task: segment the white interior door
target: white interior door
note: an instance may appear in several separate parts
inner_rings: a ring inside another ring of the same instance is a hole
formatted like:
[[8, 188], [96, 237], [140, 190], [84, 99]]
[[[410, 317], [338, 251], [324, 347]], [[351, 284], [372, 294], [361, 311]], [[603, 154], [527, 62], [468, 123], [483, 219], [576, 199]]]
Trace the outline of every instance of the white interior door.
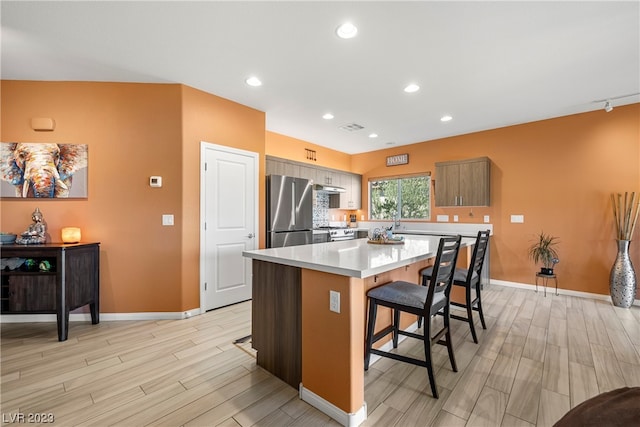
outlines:
[[257, 249], [258, 185], [258, 154], [223, 146], [201, 142], [201, 251], [200, 261], [201, 283], [201, 309], [205, 311], [246, 300], [251, 299], [251, 260], [242, 256], [242, 251]]

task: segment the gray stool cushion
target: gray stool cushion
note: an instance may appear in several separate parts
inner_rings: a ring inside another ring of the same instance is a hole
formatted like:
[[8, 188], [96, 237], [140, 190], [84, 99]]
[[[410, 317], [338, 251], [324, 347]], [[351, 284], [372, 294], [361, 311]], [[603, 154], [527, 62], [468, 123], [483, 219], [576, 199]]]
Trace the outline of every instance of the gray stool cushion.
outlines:
[[[424, 307], [427, 296], [428, 287], [418, 285], [413, 283], [402, 281], [397, 281], [372, 289], [367, 293], [368, 297], [391, 303], [404, 305], [419, 309]], [[443, 304], [445, 300], [445, 296], [443, 292], [438, 292], [434, 294], [433, 308], [440, 308]]]

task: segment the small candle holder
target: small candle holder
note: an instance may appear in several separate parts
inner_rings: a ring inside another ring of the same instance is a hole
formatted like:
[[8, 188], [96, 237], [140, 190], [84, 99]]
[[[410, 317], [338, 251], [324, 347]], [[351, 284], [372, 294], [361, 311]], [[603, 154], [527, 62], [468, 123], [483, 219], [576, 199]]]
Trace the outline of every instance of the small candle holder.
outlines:
[[67, 244], [76, 243], [80, 242], [81, 238], [81, 229], [77, 227], [63, 227], [61, 233], [62, 241]]

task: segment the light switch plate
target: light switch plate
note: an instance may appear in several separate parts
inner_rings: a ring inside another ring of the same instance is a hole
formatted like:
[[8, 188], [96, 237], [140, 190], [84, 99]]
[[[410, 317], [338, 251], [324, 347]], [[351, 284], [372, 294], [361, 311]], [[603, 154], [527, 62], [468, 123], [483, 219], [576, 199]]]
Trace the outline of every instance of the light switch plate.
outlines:
[[174, 224], [174, 215], [170, 214], [163, 214], [162, 217], [162, 225], [165, 226], [173, 226]]
[[159, 188], [162, 187], [162, 177], [160, 176], [151, 176], [149, 180], [149, 183], [151, 187]]
[[437, 215], [437, 221], [440, 222], [448, 222], [449, 220], [449, 216], [447, 215]]

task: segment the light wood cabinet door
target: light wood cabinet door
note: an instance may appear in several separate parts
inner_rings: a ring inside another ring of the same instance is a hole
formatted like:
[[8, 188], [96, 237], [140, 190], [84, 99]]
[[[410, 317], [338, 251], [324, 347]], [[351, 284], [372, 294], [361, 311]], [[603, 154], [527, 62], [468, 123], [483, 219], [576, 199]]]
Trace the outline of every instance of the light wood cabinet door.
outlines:
[[300, 177], [300, 166], [289, 162], [285, 162], [284, 165], [284, 171], [283, 175], [294, 177]]
[[457, 161], [445, 162], [436, 163], [435, 195], [436, 207], [442, 207], [465, 206], [490, 206], [490, 160], [486, 157]]
[[266, 175], [278, 174], [280, 174], [275, 171], [278, 169], [280, 162], [272, 158], [267, 157], [266, 159], [265, 172]]
[[349, 173], [344, 173], [340, 178], [340, 186], [345, 188], [346, 192], [340, 194], [340, 208], [353, 210], [356, 209], [361, 209], [361, 175]]
[[351, 178], [351, 174], [343, 173], [345, 174], [340, 174], [339, 179], [339, 183], [338, 185], [346, 190], [344, 193], [340, 193], [340, 209], [350, 209], [352, 204]]
[[300, 177], [301, 168], [298, 164], [277, 158], [271, 157], [266, 157], [266, 175], [282, 175], [296, 177]]
[[362, 209], [362, 204], [361, 200], [362, 198], [362, 175], [351, 175], [351, 198], [353, 205], [350, 209]]
[[315, 184], [316, 182], [316, 169], [312, 167], [308, 166], [302, 166], [301, 164], [300, 169], [300, 176], [298, 177], [310, 180], [311, 182]]
[[317, 168], [316, 171], [316, 183], [326, 185], [340, 185], [335, 183], [334, 178], [334, 173], [330, 171], [327, 169], [321, 168]]
[[489, 161], [476, 161], [460, 164], [459, 192], [459, 205], [464, 206], [489, 206]]
[[436, 206], [458, 206], [460, 166], [457, 164], [444, 164], [440, 165], [436, 164], [436, 181], [435, 185], [436, 195], [435, 193]]
[[288, 164], [287, 162], [271, 158], [273, 159], [267, 159], [267, 163], [266, 167], [268, 175], [289, 175]]

